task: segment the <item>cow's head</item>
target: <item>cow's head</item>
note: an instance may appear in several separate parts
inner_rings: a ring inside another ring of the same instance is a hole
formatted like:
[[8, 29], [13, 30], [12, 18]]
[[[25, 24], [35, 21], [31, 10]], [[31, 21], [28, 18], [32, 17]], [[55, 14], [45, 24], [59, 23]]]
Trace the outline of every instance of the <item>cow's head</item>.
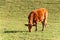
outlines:
[[29, 32], [31, 32], [31, 29], [33, 25], [29, 24], [25, 24], [26, 27], [27, 25]]
[[32, 29], [32, 26], [37, 26], [35, 24], [33, 25], [29, 24], [25, 24], [25, 26], [27, 26], [30, 33]]

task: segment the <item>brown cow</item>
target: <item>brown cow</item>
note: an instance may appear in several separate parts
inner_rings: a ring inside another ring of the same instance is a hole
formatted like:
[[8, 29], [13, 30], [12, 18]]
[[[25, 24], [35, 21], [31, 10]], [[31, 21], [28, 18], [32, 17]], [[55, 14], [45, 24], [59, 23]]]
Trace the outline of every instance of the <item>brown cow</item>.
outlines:
[[41, 8], [39, 9], [38, 9], [31, 11], [28, 17], [28, 26], [29, 32], [31, 32], [32, 26], [33, 25], [35, 25], [36, 26], [36, 30], [34, 31], [37, 31], [37, 24], [39, 22], [43, 23], [42, 24], [42, 30], [43, 32], [45, 25], [46, 27], [47, 20], [47, 16], [48, 12], [47, 11], [45, 8]]

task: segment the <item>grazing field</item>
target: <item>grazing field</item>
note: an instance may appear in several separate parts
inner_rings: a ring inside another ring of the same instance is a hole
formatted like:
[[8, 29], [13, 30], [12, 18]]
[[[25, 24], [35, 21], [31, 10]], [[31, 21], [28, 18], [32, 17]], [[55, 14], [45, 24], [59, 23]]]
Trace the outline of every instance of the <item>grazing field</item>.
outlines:
[[[60, 0], [0, 0], [0, 40], [60, 40]], [[35, 32], [35, 27], [32, 28], [32, 32], [31, 33], [29, 32], [28, 31], [27, 25], [26, 27], [25, 24], [28, 23], [28, 18], [27, 20], [28, 14], [32, 11], [30, 10], [34, 10], [38, 8], [42, 8], [42, 7], [47, 9], [48, 11], [48, 23], [46, 28], [45, 29], [43, 33], [41, 30], [42, 27], [40, 21], [38, 24], [38, 30], [39, 31]]]

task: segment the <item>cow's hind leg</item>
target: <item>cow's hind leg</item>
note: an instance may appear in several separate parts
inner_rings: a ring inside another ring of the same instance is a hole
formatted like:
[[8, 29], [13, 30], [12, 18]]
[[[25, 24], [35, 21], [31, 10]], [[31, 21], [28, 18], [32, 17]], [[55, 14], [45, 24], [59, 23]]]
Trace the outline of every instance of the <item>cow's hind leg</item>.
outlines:
[[45, 18], [42, 22], [42, 31], [44, 31], [44, 27], [46, 27]]
[[42, 31], [44, 31], [44, 22], [42, 22]]

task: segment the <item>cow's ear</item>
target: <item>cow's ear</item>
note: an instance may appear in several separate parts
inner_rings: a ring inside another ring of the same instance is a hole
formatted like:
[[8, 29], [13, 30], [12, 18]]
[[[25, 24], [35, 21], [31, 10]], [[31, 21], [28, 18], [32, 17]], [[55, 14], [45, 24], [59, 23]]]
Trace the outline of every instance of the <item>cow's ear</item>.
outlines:
[[28, 26], [28, 24], [25, 24], [25, 26]]

